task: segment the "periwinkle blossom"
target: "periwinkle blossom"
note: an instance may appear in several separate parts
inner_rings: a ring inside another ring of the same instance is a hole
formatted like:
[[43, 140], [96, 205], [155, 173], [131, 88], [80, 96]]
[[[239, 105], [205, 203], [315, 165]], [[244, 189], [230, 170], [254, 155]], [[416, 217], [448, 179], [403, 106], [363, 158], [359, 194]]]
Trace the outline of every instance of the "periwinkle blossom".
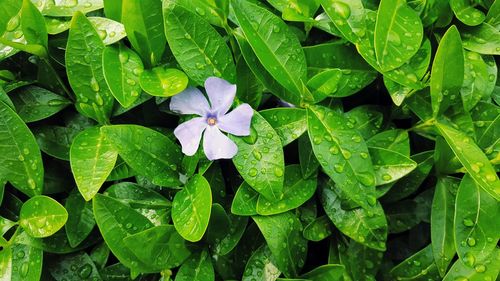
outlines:
[[253, 110], [249, 104], [241, 104], [229, 113], [228, 112], [232, 105], [236, 94], [236, 86], [222, 79], [215, 77], [210, 77], [205, 82], [205, 88], [209, 101], [205, 97], [199, 89], [192, 87], [188, 88], [179, 94], [172, 97], [170, 104], [170, 110], [183, 114], [195, 114], [199, 116], [189, 120], [181, 124], [174, 130], [174, 134], [181, 144], [183, 153], [189, 156], [194, 155], [198, 149], [203, 133], [203, 149], [207, 158], [211, 160], [232, 158], [238, 151], [237, 145], [224, 134], [220, 131], [226, 132], [238, 136], [246, 136], [250, 134], [250, 125], [253, 114]]

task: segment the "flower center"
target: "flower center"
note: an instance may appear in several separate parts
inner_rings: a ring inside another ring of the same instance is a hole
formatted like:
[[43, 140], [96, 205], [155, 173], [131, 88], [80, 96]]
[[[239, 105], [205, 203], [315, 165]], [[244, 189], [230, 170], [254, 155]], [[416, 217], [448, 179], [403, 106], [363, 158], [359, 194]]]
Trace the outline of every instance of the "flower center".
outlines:
[[206, 119], [208, 120], [207, 121], [208, 125], [212, 126], [216, 124], [217, 123], [217, 119], [214, 117], [210, 117]]

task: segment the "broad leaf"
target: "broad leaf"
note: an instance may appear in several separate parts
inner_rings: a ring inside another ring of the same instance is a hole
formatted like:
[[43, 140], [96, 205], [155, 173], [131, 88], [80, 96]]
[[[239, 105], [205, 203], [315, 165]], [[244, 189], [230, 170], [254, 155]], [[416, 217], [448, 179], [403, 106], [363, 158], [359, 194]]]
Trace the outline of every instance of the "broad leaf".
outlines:
[[40, 195], [31, 198], [22, 205], [19, 217], [19, 223], [30, 236], [37, 238], [47, 237], [52, 235], [64, 226], [68, 218], [68, 214], [65, 208], [52, 198]]

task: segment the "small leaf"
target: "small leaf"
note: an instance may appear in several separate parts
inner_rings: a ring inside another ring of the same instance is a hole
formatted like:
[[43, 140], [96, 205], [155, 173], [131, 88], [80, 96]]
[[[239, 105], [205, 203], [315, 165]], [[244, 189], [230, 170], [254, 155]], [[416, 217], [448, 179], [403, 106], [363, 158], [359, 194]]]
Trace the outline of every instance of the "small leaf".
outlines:
[[400, 179], [407, 175], [417, 167], [417, 163], [412, 160], [408, 157], [395, 151], [390, 150], [381, 148], [369, 147], [370, 155], [374, 163], [373, 167], [375, 172], [376, 184], [377, 186], [390, 183]]
[[43, 185], [43, 167], [40, 150], [33, 135], [27, 126], [15, 112], [7, 105], [0, 101], [0, 138], [2, 141], [0, 148], [0, 177], [8, 181], [19, 190], [29, 196], [37, 195], [42, 193]]
[[247, 263], [243, 274], [242, 281], [267, 281], [276, 280], [281, 274], [280, 270], [276, 266], [272, 261], [273, 257], [272, 253], [267, 245], [262, 245], [255, 251], [253, 253]]
[[[43, 255], [43, 250], [38, 248], [32, 247], [27, 245], [17, 244], [12, 245], [12, 274], [11, 279], [7, 280], [16, 281], [23, 281], [40, 280], [42, 271]], [[1, 279], [1, 273], [0, 276]]]
[[174, 187], [180, 184], [178, 172], [177, 171], [181, 157], [181, 153], [179, 147], [168, 137], [154, 130], [144, 127], [136, 125], [116, 125], [102, 127], [101, 129], [122, 158], [133, 170], [149, 179], [155, 184], [170, 187]]
[[75, 190], [72, 191], [66, 200], [65, 207], [68, 213], [68, 220], [65, 226], [66, 235], [67, 235], [69, 244], [73, 247], [77, 246], [85, 240], [91, 232], [95, 225], [96, 224], [94, 218], [92, 210], [92, 206], [91, 202], [86, 202], [82, 196]]
[[176, 194], [172, 203], [172, 218], [175, 228], [183, 238], [189, 241], [194, 242], [201, 240], [208, 226], [211, 211], [212, 197], [209, 183], [206, 180], [202, 175], [194, 175], [187, 183], [183, 189]]
[[382, 0], [377, 13], [377, 19], [375, 27], [374, 47], [378, 64], [383, 71], [388, 71], [401, 66], [417, 53], [423, 38], [423, 30], [422, 23], [416, 12], [407, 5], [405, 0]]
[[98, 34], [101, 39], [105, 45], [110, 45], [115, 43], [126, 37], [127, 35], [125, 31], [124, 25], [119, 22], [107, 18], [101, 17], [90, 17], [87, 19], [92, 23]]
[[499, 239], [498, 233], [500, 233], [500, 224], [498, 220], [499, 205], [497, 201], [479, 188], [470, 175], [465, 175], [459, 186], [455, 204], [454, 225], [455, 246], [459, 257], [465, 264], [472, 267], [485, 261], [488, 255], [495, 249]]
[[399, 279], [402, 280], [425, 280], [430, 278], [433, 280], [440, 280], [438, 270], [434, 262], [432, 248], [430, 244], [394, 267], [390, 272], [390, 276], [395, 280]]
[[202, 251], [192, 255], [187, 261], [183, 263], [176, 275], [175, 281], [215, 281], [214, 269], [207, 251]]
[[307, 240], [304, 239], [302, 235], [302, 226], [300, 221], [291, 211], [272, 216], [256, 216], [252, 217], [262, 233], [274, 257], [274, 260], [278, 269], [284, 273], [288, 278], [297, 276], [305, 261], [307, 250]]
[[19, 223], [29, 235], [36, 238], [40, 238], [50, 236], [63, 227], [68, 218], [68, 214], [65, 208], [52, 198], [45, 196], [39, 195], [33, 197], [24, 203], [21, 209], [19, 217]]
[[80, 12], [84, 14], [96, 10], [103, 9], [103, 0], [89, 0], [87, 1], [73, 0], [53, 1], [39, 0], [32, 1], [39, 6], [43, 15], [61, 17], [67, 17], [73, 16], [76, 12]]
[[312, 241], [320, 241], [326, 238], [332, 234], [333, 233], [333, 229], [331, 221], [328, 217], [329, 216], [324, 215], [324, 216], [319, 217], [305, 227], [303, 231], [303, 235], [307, 240]]
[[77, 253], [57, 258], [49, 267], [50, 273], [54, 279], [59, 280], [86, 280], [100, 280], [100, 276], [97, 268], [94, 263], [88, 255], [84, 252], [79, 252], [81, 253]]
[[459, 32], [458, 31], [455, 26], [450, 27], [441, 40], [439, 45], [432, 65], [432, 69], [430, 81], [430, 90], [432, 103], [433, 115], [434, 117], [443, 112], [459, 98], [459, 92], [463, 82], [464, 72], [463, 50]]
[[90, 201], [98, 191], [112, 170], [116, 162], [118, 154], [107, 138], [105, 134], [101, 131], [99, 127], [92, 127], [78, 134], [73, 140], [70, 151], [70, 161], [71, 167], [78, 189], [86, 201]]
[[126, 247], [132, 251], [140, 260], [159, 271], [168, 268], [172, 268], [178, 266], [191, 255], [190, 250], [186, 248], [185, 242], [172, 225], [162, 225], [160, 226], [156, 226], [135, 234], [125, 237], [123, 241]]
[[496, 55], [500, 55], [500, 31], [493, 26], [487, 23], [482, 23], [481, 25], [473, 27], [467, 27], [461, 28], [461, 35], [463, 38], [463, 47], [468, 50], [476, 52], [481, 54]]
[[274, 202], [267, 200], [263, 195], [259, 196], [257, 204], [257, 213], [260, 215], [271, 215], [285, 212], [297, 208], [303, 204], [313, 196], [316, 189], [316, 178], [314, 177], [307, 179], [303, 179], [301, 174], [299, 165], [290, 165], [285, 168], [285, 178], [284, 182], [283, 195], [282, 199]]
[[333, 23], [346, 39], [354, 43], [358, 42], [361, 37], [365, 36], [366, 32], [365, 9], [361, 0], [344, 0], [340, 1], [336, 0], [322, 0], [321, 3], [326, 13]]
[[37, 142], [41, 150], [45, 153], [51, 156], [62, 160], [69, 161], [70, 159], [70, 148], [73, 140], [80, 131], [80, 130], [74, 128], [58, 126], [47, 125], [34, 128], [33, 131]]
[[455, 211], [455, 196], [458, 188], [459, 180], [451, 177], [447, 177], [445, 178], [438, 178], [438, 180], [432, 203], [431, 220], [431, 234], [432, 248], [435, 262], [441, 276], [444, 276], [451, 261], [455, 254], [454, 224], [453, 220]]
[[144, 69], [141, 59], [136, 53], [120, 43], [118, 46], [109, 46], [104, 49], [102, 56], [103, 71], [106, 82], [111, 92], [116, 99], [123, 107], [128, 108], [138, 99], [141, 92], [141, 87], [139, 83], [139, 78]]
[[244, 181], [237, 190], [231, 205], [231, 212], [236, 215], [242, 216], [246, 216], [257, 215], [257, 204], [259, 196], [259, 193], [252, 189], [250, 185], [245, 182]]
[[459, 131], [444, 124], [436, 123], [437, 128], [455, 154], [472, 178], [478, 183], [480, 187], [497, 200], [500, 200], [500, 181], [494, 169], [488, 159], [478, 146], [474, 142], [473, 140]]
[[280, 138], [268, 122], [258, 113], [254, 113], [250, 130], [255, 132], [255, 136], [250, 136], [243, 138], [237, 137], [230, 135], [230, 138], [238, 145], [238, 152], [232, 160], [238, 170], [245, 181], [253, 188], [269, 200], [274, 201], [279, 200], [282, 196], [284, 176], [284, 158], [282, 146]]
[[456, 17], [462, 22], [467, 25], [471, 26], [475, 26], [481, 24], [485, 19], [485, 14], [479, 9], [475, 8], [476, 5], [474, 1], [466, 0], [450, 0], [450, 5]]
[[280, 138], [283, 146], [285, 146], [302, 135], [307, 129], [306, 115], [304, 109], [292, 108], [275, 108], [264, 110], [259, 112], [273, 128], [276, 132]]
[[212, 76], [220, 77], [230, 82], [236, 82], [236, 68], [230, 51], [223, 39], [213, 27], [201, 17], [191, 12], [180, 6], [164, 2], [163, 9], [163, 13], [165, 28], [165, 32], [168, 42], [173, 54], [186, 74], [199, 85], [203, 85], [206, 79]]
[[141, 74], [140, 79], [140, 86], [143, 90], [149, 94], [154, 96], [165, 97], [169, 97], [177, 94], [187, 88], [188, 82], [188, 78], [185, 73], [177, 69], [164, 67], [165, 66], [159, 66], [149, 70], [146, 70]]

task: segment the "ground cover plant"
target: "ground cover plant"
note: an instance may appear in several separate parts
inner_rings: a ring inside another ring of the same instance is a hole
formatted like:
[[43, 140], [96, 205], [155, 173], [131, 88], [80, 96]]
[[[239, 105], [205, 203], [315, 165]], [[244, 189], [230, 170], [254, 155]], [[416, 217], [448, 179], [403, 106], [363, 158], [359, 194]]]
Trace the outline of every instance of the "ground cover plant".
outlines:
[[500, 179], [500, 87], [497, 58], [500, 53], [500, 0], [139, 0], [0, 0], [0, 280], [148, 280], [203, 281], [222, 280], [267, 281], [404, 280], [497, 281], [500, 268]]

